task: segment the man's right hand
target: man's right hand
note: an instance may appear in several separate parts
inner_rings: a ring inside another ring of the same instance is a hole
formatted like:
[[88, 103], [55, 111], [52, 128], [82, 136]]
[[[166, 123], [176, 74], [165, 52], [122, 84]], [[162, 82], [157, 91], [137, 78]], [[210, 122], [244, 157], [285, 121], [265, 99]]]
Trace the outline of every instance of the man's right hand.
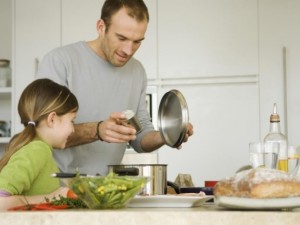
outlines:
[[132, 127], [123, 125], [122, 120], [126, 120], [125, 114], [121, 112], [115, 112], [111, 113], [109, 118], [105, 120], [100, 124], [98, 129], [99, 135], [103, 141], [105, 141], [111, 143], [126, 143], [128, 142], [136, 139], [136, 130]]

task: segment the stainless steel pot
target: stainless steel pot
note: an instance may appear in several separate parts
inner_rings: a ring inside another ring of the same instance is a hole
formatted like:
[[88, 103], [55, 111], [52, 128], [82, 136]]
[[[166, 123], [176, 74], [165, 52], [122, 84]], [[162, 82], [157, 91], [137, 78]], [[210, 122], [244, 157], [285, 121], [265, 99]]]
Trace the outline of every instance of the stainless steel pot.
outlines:
[[108, 166], [109, 170], [117, 174], [122, 175], [144, 176], [150, 178], [150, 180], [145, 186], [139, 194], [142, 195], [162, 195], [167, 193], [167, 165], [165, 164], [126, 164], [122, 165], [110, 165]]

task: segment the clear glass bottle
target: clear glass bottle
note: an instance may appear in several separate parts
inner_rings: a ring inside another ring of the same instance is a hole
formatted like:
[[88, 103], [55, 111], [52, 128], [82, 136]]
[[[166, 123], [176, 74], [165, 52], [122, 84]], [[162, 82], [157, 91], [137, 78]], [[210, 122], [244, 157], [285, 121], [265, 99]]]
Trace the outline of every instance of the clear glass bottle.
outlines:
[[288, 144], [287, 143], [287, 139], [285, 135], [281, 133], [280, 124], [280, 117], [277, 113], [277, 107], [276, 103], [274, 103], [273, 110], [273, 112], [270, 117], [270, 127], [269, 132], [264, 139], [264, 143], [271, 142], [278, 142], [280, 145], [278, 156], [278, 158], [277, 169], [283, 171], [288, 172], [288, 153], [287, 148]]

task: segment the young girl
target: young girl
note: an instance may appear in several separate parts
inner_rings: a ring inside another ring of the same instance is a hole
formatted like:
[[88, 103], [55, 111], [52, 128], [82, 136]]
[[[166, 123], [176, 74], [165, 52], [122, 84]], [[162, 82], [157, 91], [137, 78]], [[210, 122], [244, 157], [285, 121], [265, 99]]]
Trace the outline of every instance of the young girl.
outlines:
[[45, 197], [50, 198], [56, 195], [66, 196], [68, 188], [61, 188], [59, 179], [51, 177], [51, 174], [59, 171], [57, 166], [52, 156], [52, 152], [53, 148], [63, 149], [69, 136], [74, 130], [73, 122], [76, 116], [79, 107], [76, 97], [71, 93], [67, 87], [58, 84], [48, 79], [39, 79], [34, 81], [25, 88], [20, 98], [18, 106], [18, 110], [22, 123], [25, 127], [22, 132], [15, 135], [11, 140], [3, 156], [0, 161], [0, 209], [6, 209], [13, 206], [27, 202], [31, 203], [45, 200]]

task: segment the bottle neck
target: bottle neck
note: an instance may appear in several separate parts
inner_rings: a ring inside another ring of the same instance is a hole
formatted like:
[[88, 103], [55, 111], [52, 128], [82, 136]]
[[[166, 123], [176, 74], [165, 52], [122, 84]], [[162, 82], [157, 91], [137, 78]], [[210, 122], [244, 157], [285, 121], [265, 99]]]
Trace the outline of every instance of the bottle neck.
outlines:
[[280, 127], [280, 123], [278, 122], [271, 122], [270, 125], [270, 131], [269, 129], [270, 133], [281, 133]]

